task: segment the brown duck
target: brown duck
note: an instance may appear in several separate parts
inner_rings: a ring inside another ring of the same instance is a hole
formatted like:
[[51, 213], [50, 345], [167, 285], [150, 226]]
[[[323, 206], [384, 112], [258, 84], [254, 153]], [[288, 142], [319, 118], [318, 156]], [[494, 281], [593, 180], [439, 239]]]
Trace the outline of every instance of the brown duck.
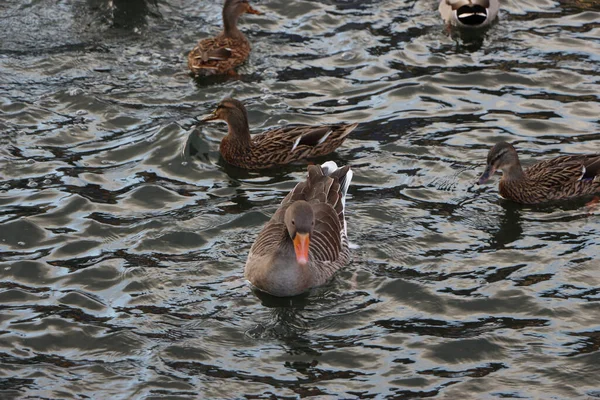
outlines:
[[525, 170], [522, 169], [516, 150], [510, 143], [502, 142], [497, 144], [488, 152], [487, 167], [479, 180], [479, 184], [486, 183], [496, 170], [501, 170], [503, 174], [499, 184], [499, 191], [504, 198], [525, 204], [535, 204], [555, 200], [569, 199], [575, 197], [600, 193], [600, 154], [562, 156], [536, 163]]
[[256, 14], [260, 14], [260, 12], [251, 7], [247, 0], [226, 0], [224, 4], [222, 16], [223, 18], [224, 29], [217, 37], [201, 40], [188, 55], [188, 66], [193, 75], [234, 74], [234, 68], [241, 64], [248, 58], [250, 51], [250, 43], [240, 30], [237, 27], [237, 22], [240, 16], [245, 13]]
[[245, 277], [257, 288], [272, 295], [281, 297], [298, 295], [314, 287], [325, 284], [335, 273], [349, 261], [349, 251], [344, 213], [346, 195], [353, 174], [348, 165], [339, 169], [334, 162], [330, 161], [320, 165], [312, 165], [308, 167], [308, 176], [306, 181], [299, 183], [283, 200], [278, 209], [259, 234], [250, 251], [245, 267]]
[[261, 169], [290, 163], [312, 157], [325, 155], [335, 150], [343, 142], [350, 132], [356, 128], [358, 124], [344, 124], [284, 127], [271, 130], [251, 136], [249, 130], [247, 110], [240, 101], [233, 99], [225, 99], [217, 107], [213, 113], [202, 119], [203, 121], [222, 120], [228, 124], [228, 133], [222, 140], [220, 144], [220, 151], [223, 158], [229, 163], [238, 167], [248, 169]]

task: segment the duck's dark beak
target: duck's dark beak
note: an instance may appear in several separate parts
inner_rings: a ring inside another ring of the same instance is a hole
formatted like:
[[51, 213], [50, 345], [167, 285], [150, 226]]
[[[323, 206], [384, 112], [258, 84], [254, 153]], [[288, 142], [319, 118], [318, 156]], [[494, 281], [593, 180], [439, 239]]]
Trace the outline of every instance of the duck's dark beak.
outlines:
[[219, 118], [216, 113], [216, 110], [211, 113], [211, 114], [201, 117], [200, 121], [203, 122], [211, 121], [219, 119]]
[[481, 185], [487, 182], [494, 173], [497, 170], [490, 165], [488, 165], [486, 169], [479, 179], [478, 182], [479, 185]]
[[263, 14], [259, 11], [255, 9], [248, 4], [246, 10], [246, 12], [250, 14], [260, 15]]
[[293, 239], [296, 256], [298, 264], [302, 266], [306, 265], [308, 263], [310, 239], [310, 235], [307, 233], [301, 234], [297, 232], [294, 239]]

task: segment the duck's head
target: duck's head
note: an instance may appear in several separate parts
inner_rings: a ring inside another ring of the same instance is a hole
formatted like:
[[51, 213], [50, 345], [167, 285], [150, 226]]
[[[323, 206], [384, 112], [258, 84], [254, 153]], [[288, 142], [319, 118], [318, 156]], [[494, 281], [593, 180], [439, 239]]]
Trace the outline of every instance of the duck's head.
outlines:
[[261, 14], [259, 11], [250, 6], [248, 0], [225, 0], [223, 11], [223, 20], [235, 19], [239, 18], [239, 16], [245, 13], [254, 14]]
[[286, 210], [284, 220], [288, 233], [294, 244], [294, 248], [298, 264], [303, 266], [308, 263], [309, 255], [310, 238], [315, 224], [314, 215], [311, 205], [305, 201], [296, 201]]
[[455, 20], [460, 24], [467, 27], [478, 27], [483, 25], [489, 18], [490, 0], [446, 0], [448, 4], [452, 7], [452, 11], [454, 15]]
[[511, 167], [520, 165], [517, 152], [511, 144], [506, 142], [501, 142], [492, 147], [488, 154], [487, 161], [487, 168], [481, 176], [478, 182], [480, 184], [486, 183], [497, 170], [505, 171]]
[[248, 116], [247, 111], [243, 103], [238, 100], [232, 98], [228, 98], [223, 100], [218, 104], [216, 109], [210, 114], [206, 116], [200, 120], [205, 121], [221, 120], [227, 122], [228, 124], [232, 121], [241, 121], [247, 125], [248, 121]]

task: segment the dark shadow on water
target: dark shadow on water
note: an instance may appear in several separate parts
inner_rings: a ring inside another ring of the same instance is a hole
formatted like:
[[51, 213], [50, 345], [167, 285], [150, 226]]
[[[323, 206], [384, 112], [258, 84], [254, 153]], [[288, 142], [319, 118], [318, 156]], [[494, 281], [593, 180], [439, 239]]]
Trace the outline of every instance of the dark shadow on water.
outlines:
[[468, 52], [475, 52], [480, 50], [484, 43], [485, 38], [485, 34], [487, 31], [487, 29], [477, 30], [463, 30], [453, 29], [451, 33], [451, 37], [456, 41], [456, 49], [457, 53]]
[[[339, 167], [348, 164], [348, 161], [339, 157], [335, 152], [324, 156], [313, 158], [295, 163], [256, 170], [248, 170], [231, 165], [220, 156], [217, 163], [228, 176], [235, 180], [242, 180], [253, 179], [258, 177], [267, 178], [272, 178], [264, 183], [269, 184], [284, 182], [290, 180], [289, 174], [296, 172], [306, 172], [309, 165], [320, 165], [328, 161], [334, 161]], [[305, 178], [301, 178], [298, 183]]]
[[[285, 341], [287, 345], [299, 352], [306, 353], [310, 343], [303, 337], [304, 333], [310, 329], [301, 312], [309, 303], [309, 296], [307, 293], [292, 297], [279, 297], [273, 296], [256, 288], [252, 288], [252, 292], [261, 301], [261, 305], [268, 308], [267, 317], [258, 322], [255, 326], [245, 332], [247, 335], [254, 338], [277, 338]], [[312, 349], [307, 352], [314, 352]]]
[[[234, 76], [226, 74], [219, 74], [204, 76], [195, 76], [188, 72], [189, 77], [193, 80], [197, 88], [201, 90], [206, 89], [207, 87], [223, 85], [228, 82], [237, 80], [240, 76]], [[187, 60], [188, 54], [185, 54], [186, 69], [187, 67]], [[217, 105], [215, 102], [215, 107]]]
[[528, 210], [539, 213], [552, 213], [559, 209], [565, 211], [572, 211], [583, 210], [591, 200], [593, 200], [595, 196], [591, 195], [588, 195], [579, 197], [561, 200], [554, 200], [543, 203], [530, 205], [519, 204], [509, 200], [501, 199], [501, 203], [504, 208], [508, 210], [510, 209], [519, 210]]
[[147, 21], [147, 16], [157, 17], [161, 17], [158, 6], [158, 0], [88, 0], [89, 8], [100, 10], [100, 15], [109, 22], [112, 27], [130, 30], [136, 28], [146, 25]]
[[490, 25], [486, 27], [478, 29], [462, 29], [455, 27], [453, 27], [446, 31], [456, 43], [456, 47], [455, 51], [458, 53], [467, 52], [469, 53], [478, 51], [482, 48], [488, 32], [497, 24], [497, 20]]
[[257, 177], [270, 178], [265, 184], [284, 182], [290, 179], [286, 178], [291, 172], [298, 171], [301, 167], [297, 165], [287, 165], [263, 169], [257, 170], [249, 170], [235, 166], [224, 160], [220, 155], [217, 163], [229, 177], [235, 180], [245, 180], [257, 178]]
[[287, 308], [299, 310], [304, 309], [308, 305], [309, 301], [309, 293], [305, 293], [297, 296], [289, 297], [278, 297], [262, 291], [256, 288], [252, 288], [252, 292], [257, 298], [261, 300], [261, 304], [266, 307], [273, 308]]
[[[223, 73], [205, 76], [195, 76], [190, 73], [188, 74], [195, 84], [198, 89], [205, 90], [210, 87], [217, 87], [222, 86], [228, 82], [233, 81], [238, 81], [246, 83], [258, 83], [262, 81], [261, 77], [258, 73], [248, 74], [240, 74], [240, 71], [243, 67], [243, 65], [237, 68], [236, 72], [228, 73]], [[229, 95], [222, 97], [231, 97], [236, 98], [236, 93], [232, 91]], [[187, 53], [184, 55], [185, 59], [186, 68], [187, 70]]]
[[495, 249], [503, 249], [505, 246], [518, 240], [522, 237], [523, 231], [521, 224], [521, 216], [520, 209], [523, 207], [516, 203], [508, 201], [503, 201], [502, 204], [505, 212], [500, 218], [500, 222], [499, 229], [494, 233], [492, 235], [490, 242], [490, 246]]
[[[508, 200], [502, 199], [500, 200], [504, 213], [500, 218], [500, 223], [497, 231], [493, 232], [491, 236], [490, 243], [491, 248], [496, 249], [501, 249], [510, 244], [517, 241], [523, 237], [522, 216], [523, 211], [532, 211], [542, 214], [554, 213], [558, 209], [565, 211], [583, 211], [587, 204], [594, 196], [585, 196], [579, 198], [557, 201], [534, 205], [524, 205]], [[576, 215], [570, 215], [566, 217], [568, 220], [581, 218], [583, 214], [579, 213]]]

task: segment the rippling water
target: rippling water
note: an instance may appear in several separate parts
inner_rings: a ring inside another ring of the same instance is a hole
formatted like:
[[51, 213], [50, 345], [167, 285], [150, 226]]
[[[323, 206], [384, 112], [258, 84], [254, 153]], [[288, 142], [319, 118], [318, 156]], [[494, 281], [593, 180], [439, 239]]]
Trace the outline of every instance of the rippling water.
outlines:
[[[111, 7], [101, 0], [5, 0], [0, 5], [0, 333], [0, 398], [427, 398], [600, 398], [600, 275], [598, 268], [600, 219], [580, 201], [541, 207], [522, 207], [499, 199], [496, 185], [475, 186], [490, 145], [501, 140], [516, 142], [524, 162], [565, 153], [600, 152], [600, 4], [596, 1], [503, 1], [499, 22], [482, 36], [448, 36], [437, 15], [437, 1], [265, 0], [253, 2], [265, 15], [243, 17], [241, 25], [253, 44], [252, 56], [235, 77], [194, 82], [185, 70], [185, 55], [198, 39], [219, 31], [221, 2], [190, 0], [131, 1]], [[245, 257], [256, 234], [289, 189], [305, 175], [305, 166], [297, 165], [266, 173], [245, 172], [225, 165], [219, 158], [218, 145], [224, 125], [199, 125], [196, 119], [228, 95], [246, 102], [254, 131], [289, 123], [361, 122], [360, 126], [332, 157], [356, 170], [348, 206], [349, 237], [357, 246], [351, 264], [328, 285], [301, 298], [277, 299], [253, 293], [242, 278]]]

